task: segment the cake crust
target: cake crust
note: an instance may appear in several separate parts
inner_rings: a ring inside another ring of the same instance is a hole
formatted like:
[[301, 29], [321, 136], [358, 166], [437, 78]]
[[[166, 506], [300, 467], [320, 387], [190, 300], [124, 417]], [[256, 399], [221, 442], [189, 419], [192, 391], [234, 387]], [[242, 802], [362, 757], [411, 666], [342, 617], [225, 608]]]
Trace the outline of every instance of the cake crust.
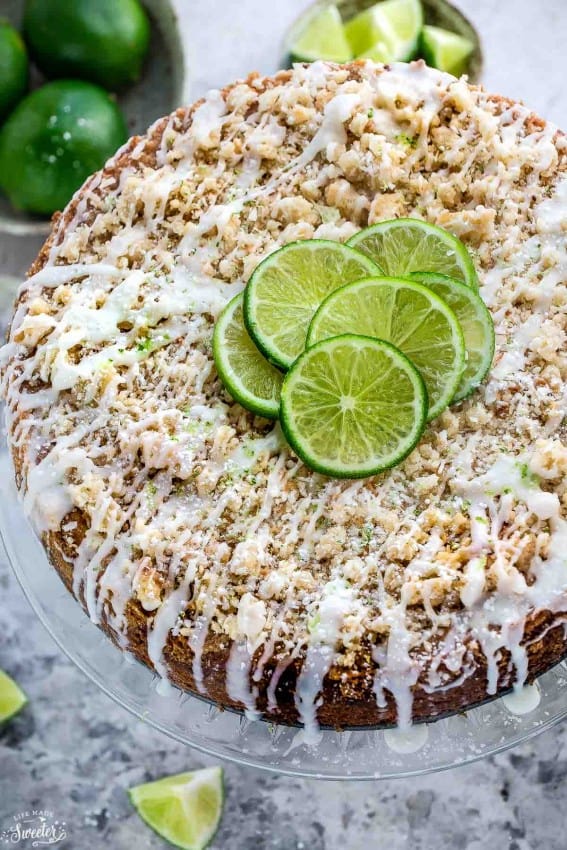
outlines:
[[[226, 603], [222, 623], [210, 621], [201, 644], [194, 642], [195, 625], [203, 613], [193, 587], [180, 611], [187, 622], [180, 626], [174, 619], [165, 636], [158, 669], [149, 644], [157, 611], [167, 597], [162, 571], [154, 571], [155, 564], [146, 564], [144, 570], [139, 567], [145, 553], [139, 553], [137, 571], [129, 576], [130, 587], [119, 618], [113, 602], [112, 588], [99, 610], [98, 624], [118, 645], [128, 648], [139, 661], [155, 669], [184, 690], [204, 696], [222, 707], [259, 713], [266, 719], [286, 724], [308, 723], [315, 717], [321, 725], [337, 728], [347, 728], [391, 725], [401, 718], [400, 680], [411, 695], [410, 718], [414, 721], [430, 720], [443, 715], [465, 709], [508, 691], [520, 678], [519, 666], [522, 665], [521, 682], [529, 682], [561, 659], [567, 651], [562, 617], [567, 608], [567, 586], [556, 587], [558, 600], [551, 608], [529, 605], [526, 610], [522, 607], [521, 634], [499, 643], [491, 660], [487, 655], [486, 646], [475, 631], [466, 630], [459, 636], [458, 663], [453, 663], [453, 657], [441, 656], [440, 648], [450, 631], [442, 622], [431, 630], [431, 621], [449, 612], [459, 615], [467, 607], [463, 600], [463, 587], [455, 585], [455, 574], [461, 579], [473, 559], [477, 557], [467, 511], [463, 509], [464, 495], [452, 492], [450, 496], [461, 500], [444, 528], [450, 529], [462, 523], [463, 529], [457, 540], [461, 548], [447, 548], [455, 557], [448, 561], [452, 572], [447, 581], [442, 580], [438, 599], [431, 602], [433, 612], [412, 599], [412, 616], [418, 624], [423, 618], [429, 638], [427, 646], [416, 643], [409, 653], [411, 663], [402, 670], [399, 681], [391, 678], [384, 655], [376, 652], [378, 636], [391, 634], [394, 625], [381, 624], [371, 631], [355, 622], [350, 625], [350, 634], [358, 629], [358, 638], [345, 647], [343, 632], [337, 635], [336, 643], [344, 642], [323, 673], [313, 695], [313, 711], [302, 711], [302, 699], [297, 700], [314, 660], [306, 652], [304, 638], [293, 647], [276, 633], [269, 650], [265, 635], [247, 634], [230, 617], [239, 600]], [[373, 220], [418, 212], [408, 206], [407, 198], [400, 197], [395, 184], [377, 191], [373, 186], [366, 197], [359, 189], [366, 177], [360, 175], [361, 163], [348, 156], [365, 135], [384, 136], [388, 143], [401, 148], [399, 166], [412, 171], [413, 166], [405, 161], [417, 152], [427, 161], [432, 134], [436, 134], [435, 151], [443, 151], [442, 133], [451, 122], [452, 116], [476, 107], [482, 115], [490, 117], [498, 128], [483, 125], [480, 117], [476, 118], [475, 136], [495, 132], [500, 134], [499, 143], [503, 145], [502, 127], [513, 127], [520, 147], [526, 138], [541, 139], [555, 152], [555, 158], [530, 181], [530, 174], [525, 163], [521, 167], [527, 172], [511, 183], [514, 191], [530, 191], [533, 196], [522, 221], [514, 221], [505, 227], [534, 227], [534, 208], [550, 197], [565, 168], [566, 158], [563, 137], [533, 114], [506, 99], [487, 95], [463, 82], [449, 81], [439, 77], [442, 94], [440, 105], [425, 129], [418, 127], [415, 138], [399, 128], [409, 125], [405, 109], [414, 108], [416, 104], [387, 106], [397, 121], [396, 133], [384, 125], [374, 134], [350, 125], [341, 150], [337, 152], [322, 148], [316, 153], [330, 170], [322, 201], [315, 188], [304, 184], [315, 181], [307, 173], [302, 175], [301, 190], [294, 186], [291, 197], [301, 196], [303, 203], [298, 211], [289, 209], [284, 195], [279, 200], [278, 214], [283, 218], [277, 232], [277, 239], [285, 241], [317, 235], [329, 235], [325, 228], [335, 228], [333, 238], [348, 238], [352, 226], [355, 230]], [[197, 112], [220, 103], [227, 105], [232, 100], [234, 109], [241, 108], [239, 98], [251, 97], [250, 110], [256, 108], [257, 101], [271, 91], [289, 91], [290, 87], [312, 89], [316, 93], [298, 99], [290, 110], [301, 127], [304, 116], [301, 110], [315, 110], [304, 121], [314, 121], [315, 130], [308, 130], [300, 142], [308, 145], [316, 130], [329, 99], [317, 98], [328, 89], [326, 75], [334, 81], [333, 98], [339, 97], [346, 85], [346, 97], [351, 96], [349, 84], [364, 84], [374, 74], [386, 80], [390, 68], [373, 70], [369, 63], [353, 63], [343, 68], [327, 65], [319, 70], [323, 81], [320, 85], [315, 79], [316, 71], [283, 72], [272, 78], [263, 78], [253, 75], [246, 81], [226, 88], [212, 99], [201, 100], [189, 109], [182, 109], [156, 123], [145, 137], [134, 137], [100, 173], [91, 178], [63, 213], [54, 217], [52, 233], [29, 272], [32, 277], [49, 268], [55, 260], [56, 265], [101, 262], [105, 254], [100, 250], [101, 240], [94, 253], [88, 240], [59, 251], [74, 233], [91, 234], [105, 211], [104, 204], [107, 197], [120, 196], [122, 176], [134, 166], [136, 174], [164, 168], [163, 151], [168, 148], [167, 135], [173, 128], [177, 137], [169, 150], [175, 154], [177, 143], [189, 135]], [[5, 356], [5, 392], [11, 414], [10, 443], [18, 486], [25, 494], [30, 492], [30, 470], [42, 462], [49, 453], [50, 445], [41, 445], [32, 458], [29, 440], [20, 437], [33, 420], [34, 410], [20, 404], [22, 392], [40, 392], [51, 382], [38, 380], [36, 375], [22, 383], [18, 361], [25, 359], [18, 344], [34, 355], [49, 337], [39, 336], [31, 342], [17, 338], [26, 316], [46, 315], [32, 310], [30, 289], [23, 288]], [[489, 274], [494, 268], [490, 254], [503, 241], [492, 234], [499, 214], [505, 221], [507, 210], [491, 211], [474, 197], [475, 185], [473, 179], [461, 186], [456, 175], [451, 181], [435, 215], [424, 209], [418, 213], [450, 228], [478, 251], [481, 274]], [[38, 525], [48, 556], [70, 592], [74, 593], [93, 616], [93, 601], [89, 602], [87, 585], [81, 576], [77, 581], [76, 567], [78, 555], [93, 526], [93, 512], [88, 504], [83, 509], [77, 503], [69, 505], [54, 527]], [[532, 510], [522, 534], [525, 538], [513, 562], [514, 572], [526, 577], [528, 585], [535, 580], [530, 574], [537, 547], [543, 547], [544, 559], [550, 560], [549, 541], [553, 536], [552, 519], [543, 508], [539, 516]], [[564, 504], [563, 466], [565, 462], [564, 435], [560, 423], [547, 439], [559, 444], [556, 457], [550, 446], [533, 443], [538, 459], [549, 470], [557, 469], [556, 477], [540, 475], [541, 492], [556, 496], [562, 508]], [[332, 583], [334, 564], [341, 562], [342, 552], [348, 547], [340, 535], [335, 540], [330, 532], [342, 525], [339, 521], [328, 529], [322, 523], [312, 568], [315, 573], [318, 564], [325, 564], [321, 581]], [[483, 390], [483, 399], [495, 419], [504, 420], [509, 415], [516, 415], [517, 409], [514, 397], [520, 390], [506, 373], [500, 385], [492, 388], [493, 400], [487, 401], [489, 389]], [[451, 429], [466, 427], [472, 433], [475, 429], [475, 418], [482, 415], [473, 399], [460, 404], [457, 425], [448, 413], [436, 429], [446, 433], [446, 441], [450, 441]], [[418, 555], [411, 549], [408, 553], [399, 550], [400, 540], [392, 542], [381, 569], [383, 578], [392, 562], [403, 575]], [[564, 365], [536, 350], [534, 354], [537, 374], [551, 394], [557, 375], [541, 376], [549, 366], [556, 367], [561, 382]], [[251, 571], [256, 581], [243, 581], [239, 587], [240, 603], [251, 585], [255, 603], [261, 600], [266, 609], [273, 597], [259, 593], [260, 582], [269, 578], [270, 565], [258, 575]], [[235, 647], [245, 646], [244, 679], [231, 687], [228, 674]], [[214, 159], [221, 145], [232, 140], [214, 136], [217, 126], [210, 132], [214, 138], [207, 138], [207, 127], [201, 129], [201, 152]], [[113, 553], [110, 548], [99, 562], [100, 568], [94, 590], [94, 597], [101, 596], [102, 581]], [[221, 266], [229, 253], [224, 245], [224, 258], [214, 258], [215, 272], [230, 285], [234, 275], [229, 266]], [[427, 504], [423, 503], [419, 517], [423, 517], [427, 533], [437, 526], [431, 519], [433, 487]], [[270, 162], [270, 139], [259, 139], [255, 156], [262, 162]], [[221, 224], [218, 219], [210, 230], [198, 235], [198, 239], [210, 240], [210, 231], [219, 236]], [[338, 211], [338, 219], [333, 213], [333, 221], [325, 221], [325, 212], [318, 209], [313, 213], [307, 206]], [[361, 566], [357, 563], [350, 566], [350, 584], [356, 584]], [[361, 535], [366, 525], [351, 516], [342, 523], [356, 526]], [[391, 598], [399, 598], [400, 585], [396, 576], [392, 576]], [[142, 262], [133, 251], [125, 265], [134, 269]], [[198, 229], [200, 220], [210, 207], [210, 203], [189, 222]], [[269, 247], [264, 244], [249, 251], [254, 261]], [[253, 423], [262, 440], [268, 432], [265, 424]], [[318, 215], [308, 232], [301, 227], [310, 215]], [[375, 162], [381, 161], [383, 150], [368, 148]], [[169, 194], [163, 204], [162, 216], [167, 217], [172, 200]], [[46, 292], [41, 282], [33, 293], [33, 298], [43, 298]], [[486, 581], [484, 592], [489, 596], [494, 587], [492, 575]], [[278, 449], [265, 462], [269, 473], [273, 468]], [[367, 561], [373, 553], [371, 543], [358, 560]], [[371, 111], [386, 110], [386, 106], [368, 107], [366, 119], [372, 121]], [[231, 563], [238, 544], [231, 543], [227, 563]], [[339, 123], [355, 122], [358, 114], [356, 110]], [[412, 63], [415, 74], [426, 74], [420, 63]], [[38, 505], [32, 501], [30, 513], [37, 522]], [[246, 260], [234, 274], [246, 277]], [[564, 327], [564, 302], [560, 301], [558, 310]], [[552, 402], [559, 408], [562, 403], [557, 389]], [[525, 474], [535, 479], [535, 461]], [[490, 546], [487, 542], [482, 551], [491, 562]], [[514, 517], [513, 513], [504, 523], [506, 530], [513, 525]], [[432, 660], [436, 663], [436, 686], [432, 679]], [[431, 175], [438, 162], [433, 162], [424, 172]], [[508, 494], [498, 493], [498, 509]], [[556, 350], [561, 356], [564, 346], [561, 338]], [[463, 163], [457, 160], [454, 168], [462, 173]], [[488, 475], [486, 468], [481, 468], [476, 478]], [[490, 517], [490, 508], [482, 502], [482, 509]], [[376, 524], [387, 523], [389, 517], [380, 517]], [[173, 589], [179, 589], [180, 578], [175, 578]], [[527, 498], [523, 492], [518, 491], [519, 502]], [[64, 387], [62, 392], [73, 393], [74, 387]], [[523, 235], [517, 234], [518, 248], [523, 241]], [[49, 286], [46, 301], [50, 300], [53, 287]], [[331, 499], [334, 503], [342, 494], [338, 491]], [[292, 568], [301, 569], [301, 557]], [[500, 360], [505, 356], [504, 345], [499, 352]], [[479, 154], [469, 166], [474, 168], [479, 159]], [[178, 204], [183, 218], [183, 197]], [[347, 599], [347, 616], [353, 615]], [[249, 690], [238, 699], [239, 689]], [[157, 596], [157, 605], [153, 605], [152, 593]], [[173, 159], [174, 166], [179, 167], [180, 160]], [[380, 680], [381, 667], [387, 672]], [[189, 470], [185, 480], [193, 480]], [[449, 174], [452, 166], [449, 161], [446, 166]], [[447, 120], [446, 110], [451, 111], [451, 118]], [[224, 197], [225, 207], [232, 202]], [[453, 480], [445, 485], [451, 490]], [[346, 597], [342, 585], [339, 593]], [[158, 581], [157, 591], [151, 584]], [[233, 415], [232, 425], [239, 418]], [[253, 706], [248, 700], [253, 694]], [[123, 628], [116, 628], [119, 620]], [[538, 539], [547, 534], [547, 540]], [[380, 94], [379, 83], [375, 91]], [[558, 522], [565, 521], [558, 515]]]

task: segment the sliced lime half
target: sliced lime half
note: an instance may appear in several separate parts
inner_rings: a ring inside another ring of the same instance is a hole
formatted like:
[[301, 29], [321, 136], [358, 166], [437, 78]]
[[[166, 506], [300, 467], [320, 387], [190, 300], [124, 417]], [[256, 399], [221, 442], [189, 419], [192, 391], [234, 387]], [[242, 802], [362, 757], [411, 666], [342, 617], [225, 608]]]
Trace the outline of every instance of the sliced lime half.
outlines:
[[23, 692], [12, 678], [2, 671], [0, 671], [0, 723], [6, 721], [18, 713], [27, 702], [27, 698]]
[[409, 218], [401, 218], [377, 223], [357, 233], [347, 243], [365, 253], [377, 263], [388, 276], [406, 276], [412, 272], [424, 270], [441, 273], [462, 281], [471, 287], [478, 288], [478, 282], [473, 262], [464, 244], [449, 232], [419, 219]]
[[346, 37], [355, 56], [376, 59], [380, 61], [408, 61], [416, 55], [423, 22], [422, 6], [419, 0], [384, 0], [357, 15], [345, 24]]
[[340, 333], [354, 333], [385, 340], [400, 349], [415, 365], [424, 379], [429, 399], [428, 421], [434, 418], [452, 401], [459, 384], [465, 363], [465, 349], [463, 335], [456, 316], [443, 300], [425, 286], [410, 281], [392, 278], [369, 278], [349, 285], [335, 291], [321, 304], [310, 325], [307, 343], [308, 347]]
[[355, 478], [370, 476], [399, 463], [414, 447], [422, 434], [427, 414], [427, 394], [421, 375], [405, 355], [386, 341], [346, 333], [324, 341], [303, 352], [286, 376], [282, 389], [281, 406], [281, 422], [286, 438], [299, 457], [312, 469], [332, 477]]
[[495, 344], [494, 324], [490, 313], [478, 293], [461, 282], [440, 274], [425, 272], [413, 272], [411, 277], [427, 286], [447, 303], [456, 316], [462, 329], [466, 351], [466, 365], [453, 401], [459, 401], [467, 397], [480, 385], [490, 368], [494, 356]]
[[213, 767], [168, 777], [132, 788], [129, 792], [130, 799], [142, 819], [158, 834], [175, 846], [187, 850], [203, 850], [212, 840], [220, 822], [224, 798], [222, 768]]
[[421, 38], [421, 52], [427, 64], [440, 70], [458, 76], [466, 71], [468, 60], [474, 49], [474, 44], [468, 39], [460, 35], [438, 27], [427, 25], [423, 27]]
[[213, 336], [213, 354], [218, 374], [231, 396], [245, 408], [259, 415], [269, 418], [277, 418], [279, 410], [279, 400], [283, 374], [263, 356], [251, 339], [244, 325], [243, 316], [243, 293], [239, 293], [223, 310], [216, 324]]
[[330, 5], [312, 15], [290, 39], [288, 49], [293, 61], [304, 61], [311, 62], [319, 59], [343, 63], [351, 60], [353, 55], [346, 37], [340, 13], [336, 6]]
[[341, 243], [324, 240], [307, 240], [289, 244], [267, 257], [255, 270], [246, 288], [244, 298], [244, 320], [248, 331], [258, 347], [271, 362], [283, 368], [288, 368], [304, 349], [309, 324], [313, 315], [324, 298], [335, 289], [347, 283], [372, 275], [380, 274], [381, 270], [369, 257]]

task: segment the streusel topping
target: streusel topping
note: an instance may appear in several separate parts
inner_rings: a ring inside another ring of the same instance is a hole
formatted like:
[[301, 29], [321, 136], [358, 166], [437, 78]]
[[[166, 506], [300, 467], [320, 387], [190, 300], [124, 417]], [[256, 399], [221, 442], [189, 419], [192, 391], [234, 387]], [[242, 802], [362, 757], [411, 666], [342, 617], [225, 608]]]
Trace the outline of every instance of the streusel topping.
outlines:
[[[82, 593], [95, 623], [104, 615], [127, 645], [125, 607], [131, 596], [153, 617], [148, 643], [152, 664], [166, 678], [163, 650], [169, 631], [186, 636], [194, 655], [195, 682], [205, 689], [199, 656], [209, 628], [234, 640], [227, 678], [229, 695], [255, 712], [255, 695], [248, 678], [253, 655], [255, 679], [274, 652], [280, 660], [270, 691], [289, 658], [306, 655], [295, 698], [302, 720], [312, 729], [321, 682], [333, 663], [351, 668], [361, 648], [370, 647], [377, 669], [374, 692], [381, 706], [387, 689], [396, 697], [400, 723], [411, 720], [411, 690], [418, 678], [434, 691], [474, 674], [472, 648], [479, 645], [489, 664], [488, 693], [496, 693], [500, 652], [510, 650], [519, 686], [527, 676], [523, 626], [533, 610], [567, 611], [566, 280], [567, 191], [565, 139], [519, 105], [509, 105], [418, 62], [388, 68], [368, 63], [346, 68], [318, 62], [267, 80], [254, 76], [222, 93], [213, 91], [192, 113], [180, 111], [129, 150], [129, 165], [95, 175], [79, 197], [71, 220], [61, 219], [46, 266], [24, 283], [3, 360], [10, 444], [20, 460], [24, 502], [39, 531], [61, 530], [73, 549], [74, 508], [85, 517], [85, 533], [73, 556], [75, 593]], [[304, 468], [282, 439], [278, 427], [243, 410], [223, 390], [214, 369], [210, 343], [215, 317], [266, 255], [288, 242], [310, 237], [344, 241], [366, 224], [398, 216], [422, 217], [457, 234], [474, 253], [483, 296], [496, 322], [497, 354], [487, 383], [468, 400], [441, 414], [402, 466], [366, 481], [333, 481]]]

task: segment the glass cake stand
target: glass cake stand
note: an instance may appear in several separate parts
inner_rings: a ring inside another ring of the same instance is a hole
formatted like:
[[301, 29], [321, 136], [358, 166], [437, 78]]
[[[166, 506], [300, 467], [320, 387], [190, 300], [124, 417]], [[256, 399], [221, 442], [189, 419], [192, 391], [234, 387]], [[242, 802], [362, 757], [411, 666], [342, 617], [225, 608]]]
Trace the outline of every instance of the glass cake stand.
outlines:
[[172, 687], [165, 688], [151, 671], [118, 649], [89, 619], [63, 585], [55, 570], [50, 566], [41, 545], [24, 516], [13, 481], [11, 461], [5, 448], [0, 451], [0, 532], [7, 557], [33, 609], [60, 648], [105, 693], [142, 720], [184, 744], [220, 758], [255, 767], [298, 776], [334, 779], [375, 779], [417, 775], [453, 767], [507, 749], [553, 726], [567, 715], [567, 665], [564, 661], [539, 679], [537, 689], [532, 688], [515, 708], [529, 713], [511, 713], [508, 698], [494, 700], [472, 710], [413, 728], [407, 737], [394, 730], [322, 731], [319, 745], [310, 748], [302, 742], [300, 729], [249, 720], [235, 712], [218, 710], [215, 706]]

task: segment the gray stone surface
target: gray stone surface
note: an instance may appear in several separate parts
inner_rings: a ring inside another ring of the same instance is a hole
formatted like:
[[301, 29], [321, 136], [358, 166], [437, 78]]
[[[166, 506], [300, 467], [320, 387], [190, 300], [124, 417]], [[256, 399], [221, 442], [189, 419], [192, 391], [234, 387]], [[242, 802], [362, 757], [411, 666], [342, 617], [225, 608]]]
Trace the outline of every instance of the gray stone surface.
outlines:
[[[223, 822], [214, 844], [215, 850], [367, 850], [377, 847], [393, 850], [487, 850], [565, 850], [563, 806], [567, 768], [567, 728], [564, 724], [509, 753], [435, 776], [389, 782], [360, 783], [316, 782], [281, 777], [230, 765], [226, 766], [227, 798]], [[35, 618], [7, 566], [0, 563], [0, 666], [16, 676], [31, 698], [29, 707], [0, 733], [0, 831], [10, 825], [11, 815], [25, 809], [48, 808], [67, 824], [69, 839], [59, 846], [82, 850], [141, 850], [165, 845], [137, 820], [124, 789], [143, 780], [213, 763], [135, 720], [94, 687], [61, 654]], [[521, 99], [558, 124], [567, 123], [567, 97], [564, 81], [563, 45], [567, 42], [567, 6], [564, 0], [461, 0], [460, 6], [480, 28], [486, 51], [485, 83], [490, 89]], [[178, 0], [182, 13], [193, 17], [194, 94], [199, 96], [208, 85], [219, 85], [255, 67], [264, 72], [276, 68], [282, 31], [304, 5], [303, 0], [212, 0], [199, 4]], [[3, 272], [20, 275], [36, 252], [37, 239], [0, 236], [0, 267]]]

